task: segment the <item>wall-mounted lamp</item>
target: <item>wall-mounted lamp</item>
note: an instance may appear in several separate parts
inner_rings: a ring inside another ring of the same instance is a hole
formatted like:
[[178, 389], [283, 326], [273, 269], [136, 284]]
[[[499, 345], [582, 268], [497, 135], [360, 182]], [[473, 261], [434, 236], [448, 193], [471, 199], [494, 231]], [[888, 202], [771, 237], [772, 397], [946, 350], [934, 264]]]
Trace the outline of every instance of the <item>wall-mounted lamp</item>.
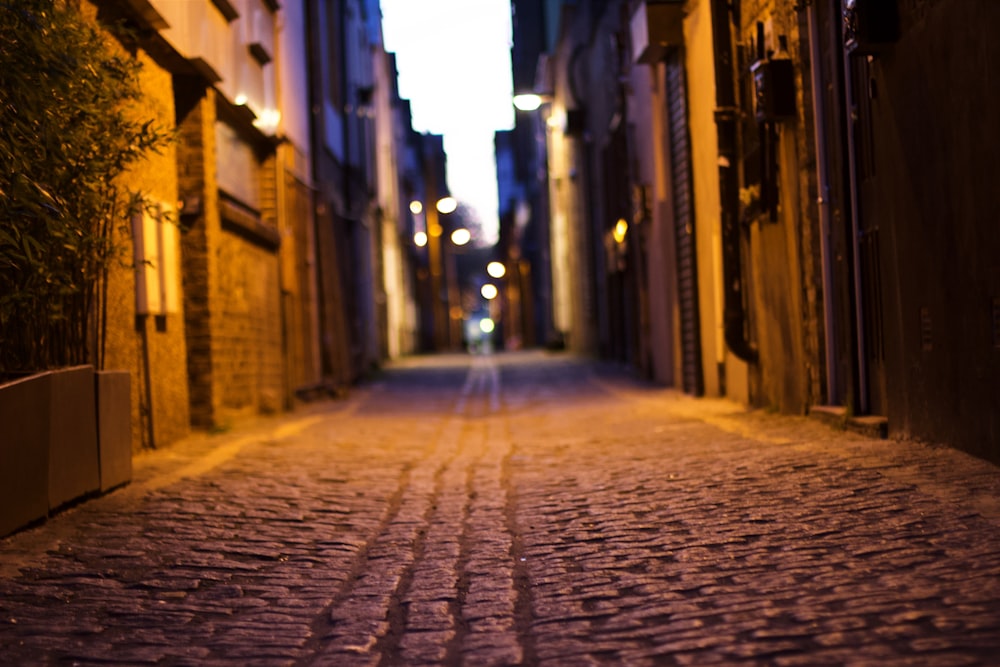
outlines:
[[628, 229], [628, 223], [623, 219], [618, 219], [612, 233], [615, 242], [620, 245], [620, 244], [624, 243]]
[[269, 135], [274, 135], [277, 131], [281, 121], [281, 112], [276, 109], [264, 109], [258, 118], [253, 121], [254, 127]]
[[521, 111], [533, 111], [537, 110], [543, 105], [553, 101], [553, 95], [548, 93], [529, 92], [516, 93], [512, 98], [512, 103], [515, 108]]
[[541, 94], [530, 93], [515, 94], [512, 99], [512, 103], [518, 110], [525, 111], [536, 111], [546, 101]]
[[488, 274], [495, 279], [500, 279], [505, 275], [506, 271], [505, 265], [497, 261], [493, 261], [488, 264], [486, 268]]
[[437, 211], [443, 214], [453, 213], [458, 208], [458, 203], [456, 199], [449, 196], [447, 196], [440, 199], [436, 202], [436, 207]]

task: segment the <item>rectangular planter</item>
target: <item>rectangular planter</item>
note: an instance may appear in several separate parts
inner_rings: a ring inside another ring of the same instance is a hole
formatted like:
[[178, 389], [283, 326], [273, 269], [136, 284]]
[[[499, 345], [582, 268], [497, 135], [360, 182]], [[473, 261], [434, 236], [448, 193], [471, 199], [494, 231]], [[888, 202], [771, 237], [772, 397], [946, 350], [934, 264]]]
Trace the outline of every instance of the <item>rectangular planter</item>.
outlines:
[[104, 492], [131, 481], [132, 477], [131, 391], [129, 371], [98, 371], [96, 375], [97, 405], [97, 423], [99, 450], [100, 490]]
[[49, 448], [49, 509], [53, 510], [100, 488], [100, 478], [95, 387], [95, 373], [92, 366], [79, 366], [70, 368], [51, 371], [51, 388]]
[[0, 386], [0, 538], [45, 517], [63, 506], [89, 494], [105, 491], [130, 481], [132, 474], [131, 441], [130, 376], [127, 371], [95, 372], [91, 365], [38, 373]]
[[47, 515], [49, 504], [48, 492], [50, 423], [49, 416], [51, 397], [51, 373], [42, 373], [0, 385], [0, 422], [3, 426], [0, 438], [0, 536], [6, 535]]

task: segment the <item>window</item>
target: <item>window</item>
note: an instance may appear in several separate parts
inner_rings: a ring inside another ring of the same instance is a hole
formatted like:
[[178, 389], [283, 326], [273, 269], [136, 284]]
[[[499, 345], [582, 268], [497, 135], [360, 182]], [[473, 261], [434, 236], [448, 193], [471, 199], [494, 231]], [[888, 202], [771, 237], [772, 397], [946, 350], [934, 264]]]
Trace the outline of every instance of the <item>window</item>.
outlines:
[[165, 203], [146, 206], [144, 211], [133, 216], [133, 235], [136, 278], [136, 315], [162, 315], [180, 312], [179, 287], [180, 274], [179, 255], [179, 230]]

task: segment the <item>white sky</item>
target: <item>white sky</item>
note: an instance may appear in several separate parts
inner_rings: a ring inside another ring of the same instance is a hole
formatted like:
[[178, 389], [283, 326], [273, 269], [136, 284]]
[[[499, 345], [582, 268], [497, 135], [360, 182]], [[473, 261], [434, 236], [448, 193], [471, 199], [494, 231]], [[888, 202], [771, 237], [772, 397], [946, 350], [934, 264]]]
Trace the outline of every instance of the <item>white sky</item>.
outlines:
[[496, 234], [498, 201], [494, 149], [494, 131], [513, 127], [512, 86], [510, 58], [511, 32], [509, 0], [381, 0], [385, 49], [396, 54], [401, 97], [411, 100], [413, 128], [417, 131], [443, 135], [448, 165], [448, 181], [452, 195], [478, 210], [485, 230], [492, 235]]

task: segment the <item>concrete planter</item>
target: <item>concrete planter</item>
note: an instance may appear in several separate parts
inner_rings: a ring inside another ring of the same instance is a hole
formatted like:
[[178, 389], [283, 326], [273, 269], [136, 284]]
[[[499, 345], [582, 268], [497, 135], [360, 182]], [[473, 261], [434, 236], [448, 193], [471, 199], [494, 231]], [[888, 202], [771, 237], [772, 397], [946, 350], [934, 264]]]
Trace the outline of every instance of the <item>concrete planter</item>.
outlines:
[[96, 375], [97, 419], [100, 471], [100, 491], [104, 492], [130, 482], [132, 477], [131, 400], [130, 375], [128, 371], [98, 371]]
[[96, 372], [90, 365], [40, 373], [0, 386], [0, 421], [3, 431], [0, 441], [0, 537], [47, 516], [61, 507], [89, 494], [108, 490], [131, 480], [130, 381], [128, 372]]
[[48, 488], [51, 387], [51, 373], [42, 373], [0, 385], [0, 421], [4, 433], [0, 439], [0, 536], [8, 534], [21, 527], [46, 516], [49, 508]]
[[49, 443], [49, 509], [54, 510], [100, 488], [99, 453], [97, 439], [96, 392], [94, 368], [89, 365], [51, 371], [52, 388], [49, 415], [50, 426]]

